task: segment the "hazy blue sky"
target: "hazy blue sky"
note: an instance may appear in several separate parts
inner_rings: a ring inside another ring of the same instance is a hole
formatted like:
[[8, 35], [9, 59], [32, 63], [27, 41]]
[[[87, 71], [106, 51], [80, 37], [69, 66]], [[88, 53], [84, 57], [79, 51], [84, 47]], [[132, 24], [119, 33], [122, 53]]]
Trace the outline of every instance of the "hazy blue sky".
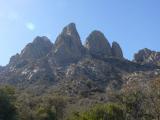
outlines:
[[160, 0], [0, 0], [0, 58], [1, 56], [0, 63], [2, 66], [8, 63], [10, 57], [24, 48], [25, 45], [30, 42], [38, 35], [42, 36], [45, 35], [47, 36], [54, 42], [57, 36], [60, 32], [64, 26], [71, 22], [75, 22], [77, 24], [77, 28], [80, 34], [82, 40], [83, 42], [90, 32], [95, 29], [101, 30], [106, 36], [110, 42], [115, 41], [119, 42], [123, 49], [125, 57], [132, 59], [133, 54], [142, 48], [146, 47], [151, 49], [160, 51]]

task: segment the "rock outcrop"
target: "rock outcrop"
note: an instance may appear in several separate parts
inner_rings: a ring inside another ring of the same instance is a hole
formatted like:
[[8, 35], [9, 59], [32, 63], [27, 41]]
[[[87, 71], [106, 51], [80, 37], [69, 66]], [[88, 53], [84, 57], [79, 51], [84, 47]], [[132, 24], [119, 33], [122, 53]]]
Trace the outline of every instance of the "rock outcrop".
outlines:
[[105, 37], [103, 33], [99, 31], [93, 31], [87, 38], [85, 44], [86, 49], [87, 49], [92, 56], [97, 57], [104, 57], [104, 58], [112, 56], [111, 47], [108, 41]]
[[39, 36], [35, 38], [33, 42], [28, 44], [22, 51], [20, 55], [21, 58], [26, 59], [38, 59], [43, 57], [47, 55], [51, 50], [53, 46], [53, 45], [48, 38], [44, 36], [43, 37], [39, 37]]
[[3, 69], [3, 66], [0, 66], [0, 73]]
[[9, 64], [12, 65], [13, 64], [17, 64], [15, 63], [19, 60], [20, 56], [18, 53], [17, 54], [11, 57], [10, 60]]
[[78, 61], [83, 55], [84, 49], [83, 45], [82, 44], [78, 33], [76, 27], [74, 23], [70, 23], [72, 24], [67, 25], [63, 30], [61, 34], [60, 34], [56, 40], [53, 51], [52, 54], [53, 52], [53, 57], [54, 57], [57, 64], [64, 65], [74, 62]]
[[19, 68], [23, 67], [27, 64], [32, 62], [36, 62], [35, 61], [44, 57], [46, 57], [47, 53], [48, 55], [51, 50], [52, 48], [53, 50], [53, 45], [50, 40], [46, 37], [45, 36], [41, 37], [40, 38], [39, 36], [35, 38], [32, 43], [27, 44], [23, 50], [22, 50], [20, 54], [17, 54], [11, 57], [10, 60], [9, 64], [7, 66], [11, 69]]
[[120, 46], [117, 42], [113, 42], [112, 45], [112, 56], [116, 58], [123, 59], [123, 54], [122, 50]]
[[160, 63], [160, 52], [153, 51], [149, 49], [146, 48], [139, 51], [139, 52], [134, 55], [134, 61], [140, 64], [151, 64], [158, 65], [159, 67]]

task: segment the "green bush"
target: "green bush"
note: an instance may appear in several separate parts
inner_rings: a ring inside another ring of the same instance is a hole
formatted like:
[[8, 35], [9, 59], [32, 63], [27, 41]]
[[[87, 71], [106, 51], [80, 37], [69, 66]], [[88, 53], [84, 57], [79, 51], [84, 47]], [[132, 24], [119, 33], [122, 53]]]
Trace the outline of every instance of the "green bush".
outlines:
[[40, 120], [57, 120], [56, 117], [56, 112], [54, 108], [55, 107], [51, 107], [47, 106], [46, 108], [44, 107], [40, 107], [37, 111], [37, 115], [36, 113], [37, 118], [35, 119]]
[[123, 107], [117, 104], [111, 103], [107, 104], [96, 105], [87, 111], [86, 112], [82, 112], [78, 113], [78, 112], [73, 114], [69, 120], [124, 120], [124, 116]]
[[16, 120], [17, 118], [17, 114], [15, 104], [14, 89], [13, 89], [9, 87], [3, 87], [5, 88], [0, 88], [0, 120]]

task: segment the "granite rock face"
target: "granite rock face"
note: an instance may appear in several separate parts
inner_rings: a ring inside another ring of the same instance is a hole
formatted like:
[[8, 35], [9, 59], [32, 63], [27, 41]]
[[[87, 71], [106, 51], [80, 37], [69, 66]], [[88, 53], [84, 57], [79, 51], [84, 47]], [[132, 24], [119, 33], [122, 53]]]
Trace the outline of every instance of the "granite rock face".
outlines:
[[78, 33], [76, 27], [74, 23], [71, 23], [65, 27], [62, 32], [58, 37], [56, 40], [53, 51], [53, 57], [54, 57], [57, 64], [63, 65], [78, 61], [83, 55], [84, 49], [83, 45], [82, 44]]
[[159, 67], [160, 63], [160, 52], [153, 51], [149, 49], [145, 48], [143, 49], [139, 51], [137, 51], [139, 52], [134, 55], [134, 61], [140, 64], [151, 64], [158, 65]]
[[112, 56], [116, 58], [123, 59], [123, 54], [122, 50], [120, 46], [117, 42], [113, 42], [112, 45]]
[[33, 40], [34, 41], [26, 45], [24, 49], [22, 50], [20, 54], [18, 54], [18, 53], [10, 58], [10, 61], [8, 65], [10, 67], [22, 67], [27, 64], [31, 62], [35, 61], [42, 58], [46, 57], [47, 53], [48, 55], [49, 53], [53, 48], [53, 45], [50, 40], [46, 37], [45, 36], [41, 37], [37, 36], [39, 37], [37, 37]]
[[92, 56], [97, 57], [108, 57], [112, 56], [111, 47], [108, 41], [105, 37], [103, 33], [99, 31], [93, 31], [87, 38], [85, 44], [86, 49], [87, 49]]
[[26, 59], [38, 59], [43, 57], [47, 55], [51, 50], [53, 46], [53, 45], [48, 38], [44, 36], [43, 37], [39, 37], [39, 36], [35, 38], [33, 42], [28, 44], [22, 51], [20, 55], [21, 58]]
[[20, 56], [17, 52], [17, 54], [11, 57], [10, 60], [9, 64], [11, 65], [12, 64], [17, 64], [15, 63], [19, 60]]

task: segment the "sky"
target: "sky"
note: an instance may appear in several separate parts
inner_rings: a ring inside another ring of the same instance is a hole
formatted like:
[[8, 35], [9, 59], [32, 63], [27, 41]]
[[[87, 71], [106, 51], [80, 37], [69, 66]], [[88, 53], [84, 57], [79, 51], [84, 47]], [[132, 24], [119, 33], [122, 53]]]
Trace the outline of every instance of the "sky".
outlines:
[[63, 27], [72, 22], [76, 23], [77, 29], [81, 37], [83, 43], [91, 31], [95, 30], [99, 30], [103, 32], [110, 43], [117, 41], [121, 46], [124, 52], [124, 56], [128, 59], [133, 59], [133, 55], [139, 50], [143, 48], [148, 48], [153, 50], [160, 51], [160, 0], [0, 0], [0, 58], [0, 65], [5, 65], [8, 63], [11, 56], [17, 53], [20, 53], [27, 43], [32, 42], [36, 36], [48, 36], [50, 40], [54, 43], [56, 38], [61, 31]]

